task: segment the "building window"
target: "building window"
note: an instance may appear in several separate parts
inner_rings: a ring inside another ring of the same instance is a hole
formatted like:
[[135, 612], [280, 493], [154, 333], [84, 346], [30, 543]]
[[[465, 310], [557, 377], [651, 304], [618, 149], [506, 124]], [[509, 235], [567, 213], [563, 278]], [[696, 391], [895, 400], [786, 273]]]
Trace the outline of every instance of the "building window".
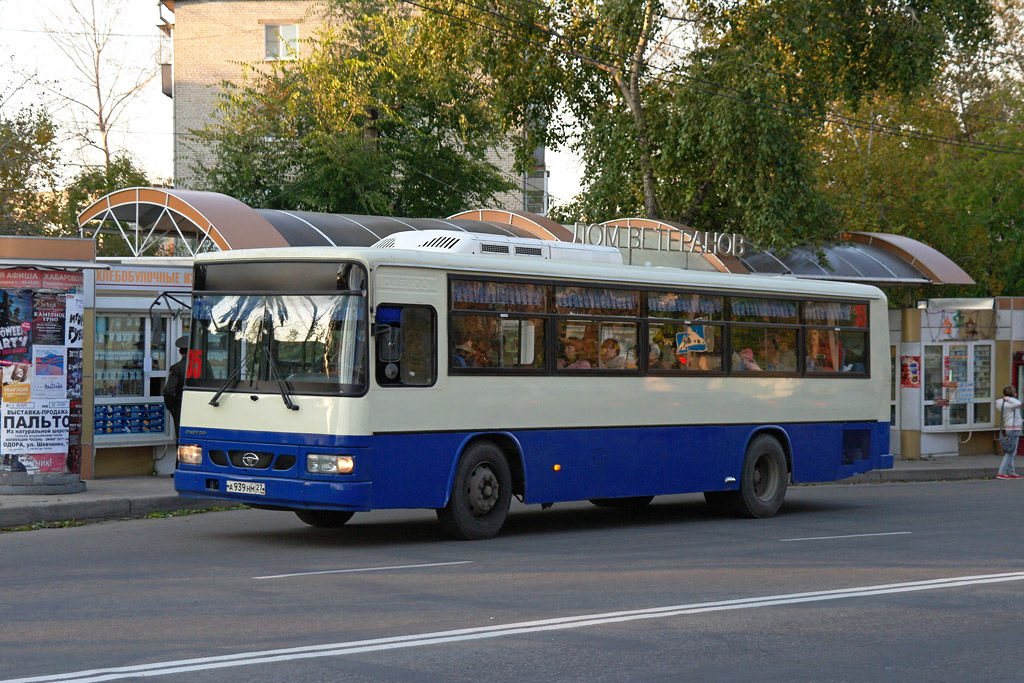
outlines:
[[298, 55], [298, 24], [266, 24], [265, 29], [265, 59], [269, 60], [288, 59], [296, 59]]

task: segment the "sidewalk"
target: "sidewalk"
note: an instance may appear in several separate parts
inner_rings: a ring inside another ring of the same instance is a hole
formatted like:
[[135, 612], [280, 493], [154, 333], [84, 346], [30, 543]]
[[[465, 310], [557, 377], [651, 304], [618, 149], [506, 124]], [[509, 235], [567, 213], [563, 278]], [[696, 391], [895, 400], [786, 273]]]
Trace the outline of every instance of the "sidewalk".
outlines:
[[[98, 479], [86, 481], [86, 491], [70, 494], [40, 495], [0, 495], [0, 529], [71, 520], [86, 521], [112, 520], [146, 516], [151, 513], [228, 506], [229, 502], [212, 499], [180, 498], [175, 491], [171, 476]], [[909, 460], [896, 458], [893, 469], [875, 471], [838, 482], [845, 484], [895, 482], [912, 482], [994, 478], [1002, 456], [986, 455]]]

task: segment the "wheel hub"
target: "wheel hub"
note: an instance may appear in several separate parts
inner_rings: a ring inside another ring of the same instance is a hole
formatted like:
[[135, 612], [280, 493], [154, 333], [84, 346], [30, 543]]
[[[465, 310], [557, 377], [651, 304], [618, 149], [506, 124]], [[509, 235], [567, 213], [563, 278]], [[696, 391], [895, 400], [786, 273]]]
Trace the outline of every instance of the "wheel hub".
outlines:
[[488, 464], [480, 464], [470, 473], [468, 489], [468, 507], [474, 516], [482, 516], [487, 514], [499, 500], [500, 489], [497, 477]]

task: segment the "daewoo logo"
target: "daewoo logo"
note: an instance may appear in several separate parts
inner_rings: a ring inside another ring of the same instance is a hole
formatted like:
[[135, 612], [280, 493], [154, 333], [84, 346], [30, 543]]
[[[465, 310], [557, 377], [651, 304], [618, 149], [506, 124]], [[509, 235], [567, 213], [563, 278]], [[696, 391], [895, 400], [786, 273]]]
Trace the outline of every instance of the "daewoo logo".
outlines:
[[380, 279], [380, 286], [384, 288], [398, 290], [411, 290], [424, 291], [432, 289], [431, 281], [423, 278], [401, 277], [384, 277]]
[[242, 463], [247, 467], [255, 467], [259, 462], [259, 458], [257, 454], [252, 452], [246, 452], [242, 457]]
[[188, 429], [186, 428], [183, 432], [189, 435], [197, 435], [202, 436], [207, 434], [206, 430]]

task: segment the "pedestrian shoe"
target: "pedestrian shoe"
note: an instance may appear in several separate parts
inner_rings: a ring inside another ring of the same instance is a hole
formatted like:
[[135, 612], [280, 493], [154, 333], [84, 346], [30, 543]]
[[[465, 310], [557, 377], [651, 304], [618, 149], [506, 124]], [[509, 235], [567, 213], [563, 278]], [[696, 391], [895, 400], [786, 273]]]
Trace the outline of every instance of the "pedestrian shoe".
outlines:
[[996, 478], [999, 479], [1008, 479], [1021, 478], [1020, 475], [996, 474]]
[[1015, 479], [1024, 478], [1024, 475], [1015, 474], [1011, 474], [1007, 476], [1010, 477], [1008, 478]]

